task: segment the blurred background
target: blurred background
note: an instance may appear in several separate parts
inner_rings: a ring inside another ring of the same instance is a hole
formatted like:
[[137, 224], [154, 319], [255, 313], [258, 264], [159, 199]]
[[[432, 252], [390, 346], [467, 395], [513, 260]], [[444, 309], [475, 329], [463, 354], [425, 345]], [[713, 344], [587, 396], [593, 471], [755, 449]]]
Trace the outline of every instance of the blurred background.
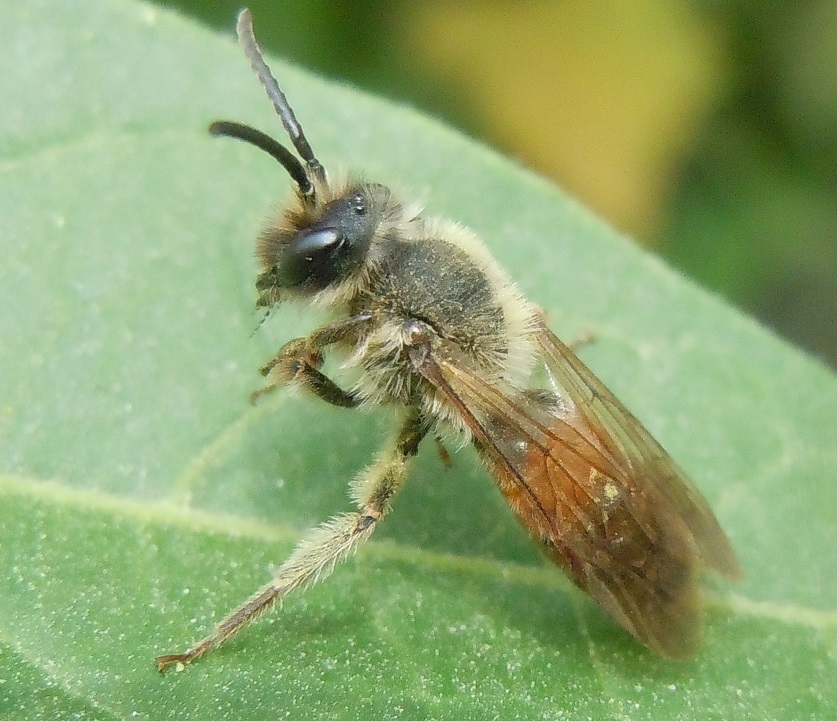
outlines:
[[[318, 73], [415, 106], [457, 127], [549, 177], [609, 221], [705, 287], [710, 288], [832, 367], [837, 367], [837, 0], [742, 0], [525, 0], [512, 3], [495, 0], [310, 0], [306, 2], [249, 1], [262, 47]], [[166, 0], [166, 4], [233, 35], [235, 18], [245, 0]]]

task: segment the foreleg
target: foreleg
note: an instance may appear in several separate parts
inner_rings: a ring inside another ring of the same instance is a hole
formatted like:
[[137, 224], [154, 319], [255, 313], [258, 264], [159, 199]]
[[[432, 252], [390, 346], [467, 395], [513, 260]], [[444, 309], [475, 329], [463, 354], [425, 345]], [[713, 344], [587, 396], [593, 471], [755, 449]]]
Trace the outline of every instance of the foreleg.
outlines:
[[359, 402], [355, 395], [343, 389], [320, 371], [323, 361], [323, 352], [325, 348], [355, 335], [371, 320], [372, 316], [368, 313], [362, 313], [318, 329], [306, 337], [292, 340], [285, 344], [279, 351], [259, 372], [268, 379], [268, 384], [251, 395], [251, 402], [285, 385], [294, 384], [301, 385], [332, 405], [351, 408], [357, 406]]

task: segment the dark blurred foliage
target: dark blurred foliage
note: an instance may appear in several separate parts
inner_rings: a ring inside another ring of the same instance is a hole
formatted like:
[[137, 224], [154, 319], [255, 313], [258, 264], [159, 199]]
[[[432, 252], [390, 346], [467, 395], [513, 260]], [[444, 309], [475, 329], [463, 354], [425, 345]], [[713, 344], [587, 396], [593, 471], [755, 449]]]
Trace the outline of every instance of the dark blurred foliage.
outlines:
[[455, 87], [429, 76], [405, 54], [403, 39], [404, 30], [403, 0], [379, 0], [373, 3], [344, 0], [307, 0], [303, 2], [273, 2], [269, 0], [163, 0], [161, 4], [170, 6], [195, 17], [205, 24], [233, 37], [237, 14], [245, 6], [251, 10], [259, 43], [265, 50], [319, 74], [419, 108], [456, 126], [471, 130], [480, 122], [478, 116], [463, 105]]
[[[687, 149], [671, 158], [668, 173], [674, 188], [658, 201], [662, 209], [646, 229], [628, 228], [686, 274], [740, 306], [789, 339], [833, 365], [837, 365], [837, 1], [717, 0], [693, 5], [693, 10], [707, 17], [718, 31], [726, 70], [723, 90], [701, 116]], [[405, 40], [416, 12], [432, 13], [444, 3], [391, 0], [374, 3], [316, 0], [303, 3], [251, 1], [259, 40], [266, 49], [320, 73], [424, 109], [497, 147], [504, 144], [490, 123], [468, 99], [460, 75], [429, 71], [415, 54], [415, 44]], [[239, 1], [167, 0], [168, 4], [225, 33], [232, 34]], [[460, 3], [474, 12], [474, 21], [457, 32], [479, 32], [480, 3]], [[518, 3], [510, 13], [541, 12], [544, 4]], [[643, 13], [666, 4], [678, 0], [649, 0], [643, 4]], [[505, 134], [504, 151], [518, 155]], [[604, 112], [615, 113], [604, 98], [601, 103]], [[570, 68], [583, 81], [584, 67]], [[566, 177], [555, 180], [566, 187]], [[593, 35], [597, 28], [582, 28]]]
[[662, 230], [658, 251], [691, 276], [740, 305], [785, 336], [830, 363], [837, 366], [837, 3], [830, 0], [804, 2], [732, 0], [713, 4], [712, 10], [724, 18], [734, 81], [732, 91], [695, 142], [690, 156], [682, 160], [676, 194], [669, 210], [668, 227]]

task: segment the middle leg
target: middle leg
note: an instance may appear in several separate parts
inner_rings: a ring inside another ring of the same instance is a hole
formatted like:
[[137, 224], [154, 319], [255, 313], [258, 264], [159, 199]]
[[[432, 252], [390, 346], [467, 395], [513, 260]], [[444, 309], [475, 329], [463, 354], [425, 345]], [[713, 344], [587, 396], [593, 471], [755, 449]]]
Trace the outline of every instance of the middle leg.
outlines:
[[160, 672], [172, 664], [188, 664], [222, 644], [240, 631], [247, 624], [294, 590], [300, 589], [324, 579], [331, 573], [337, 564], [355, 552], [362, 543], [369, 538], [377, 525], [390, 510], [391, 500], [405, 480], [410, 460], [416, 454], [421, 441], [429, 429], [424, 416], [416, 409], [411, 409], [393, 442], [352, 483], [352, 494], [358, 506], [358, 512], [337, 515], [309, 532], [278, 570], [275, 577], [219, 623], [212, 632], [184, 653], [159, 656], [154, 663]]

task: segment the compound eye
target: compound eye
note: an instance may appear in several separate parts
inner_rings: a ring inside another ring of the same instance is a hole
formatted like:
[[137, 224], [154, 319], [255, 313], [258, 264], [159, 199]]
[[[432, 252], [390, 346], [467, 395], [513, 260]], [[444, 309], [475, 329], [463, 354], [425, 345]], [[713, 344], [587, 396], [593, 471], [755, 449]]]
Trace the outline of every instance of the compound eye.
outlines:
[[346, 244], [346, 236], [335, 227], [318, 227], [299, 232], [286, 248], [277, 269], [277, 283], [283, 287], [298, 287], [323, 288], [335, 280], [339, 274], [342, 264], [340, 260], [344, 254], [342, 250]]
[[320, 228], [312, 231], [299, 237], [296, 243], [291, 246], [291, 252], [299, 259], [304, 262], [312, 263], [316, 261], [317, 257], [339, 249], [345, 241], [345, 237], [334, 228]]

